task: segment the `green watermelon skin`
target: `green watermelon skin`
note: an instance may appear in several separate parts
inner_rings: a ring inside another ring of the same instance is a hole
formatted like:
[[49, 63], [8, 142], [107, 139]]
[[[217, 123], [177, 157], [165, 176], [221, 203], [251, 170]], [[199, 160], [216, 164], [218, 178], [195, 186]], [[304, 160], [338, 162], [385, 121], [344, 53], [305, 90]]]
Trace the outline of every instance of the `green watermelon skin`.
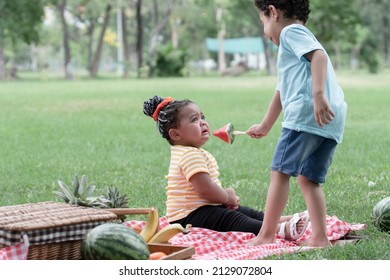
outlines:
[[107, 223], [93, 228], [85, 237], [81, 246], [81, 258], [84, 260], [148, 260], [150, 253], [148, 247], [143, 238], [136, 232], [127, 226], [120, 224]]
[[390, 197], [386, 197], [378, 202], [374, 207], [373, 210], [373, 218], [374, 226], [379, 230], [385, 232], [390, 232]]

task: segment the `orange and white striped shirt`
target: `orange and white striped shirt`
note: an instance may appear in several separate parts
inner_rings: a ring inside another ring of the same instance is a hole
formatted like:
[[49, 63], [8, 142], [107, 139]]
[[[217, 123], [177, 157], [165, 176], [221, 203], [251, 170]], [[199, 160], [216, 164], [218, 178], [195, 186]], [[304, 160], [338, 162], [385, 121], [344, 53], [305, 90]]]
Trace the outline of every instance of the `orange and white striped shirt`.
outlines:
[[210, 153], [203, 149], [187, 146], [175, 145], [171, 147], [171, 158], [169, 172], [166, 178], [168, 182], [166, 187], [167, 199], [166, 204], [168, 221], [171, 222], [185, 217], [198, 208], [205, 205], [219, 205], [221, 204], [211, 202], [206, 199], [200, 197], [193, 187], [189, 179], [195, 174], [202, 172], [210, 174], [211, 180], [218, 185], [222, 186], [218, 178], [219, 174], [217, 161], [215, 159]]

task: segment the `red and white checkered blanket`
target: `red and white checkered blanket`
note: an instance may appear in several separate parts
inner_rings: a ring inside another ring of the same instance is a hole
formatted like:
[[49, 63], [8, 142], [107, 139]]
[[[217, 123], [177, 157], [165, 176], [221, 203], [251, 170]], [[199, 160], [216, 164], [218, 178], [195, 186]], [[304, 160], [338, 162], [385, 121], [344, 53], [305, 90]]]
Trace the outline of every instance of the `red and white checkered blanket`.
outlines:
[[25, 235], [23, 237], [24, 242], [23, 243], [19, 243], [15, 245], [9, 246], [7, 246], [2, 249], [0, 249], [0, 260], [26, 260], [28, 255], [29, 242], [28, 237], [29, 236]]
[[[246, 245], [255, 235], [251, 233], [237, 232], [219, 232], [202, 228], [192, 227], [190, 233], [184, 234], [180, 233], [171, 238], [169, 242], [173, 245], [182, 246], [194, 246], [196, 252], [193, 256], [193, 259], [206, 260], [248, 260], [261, 259], [272, 255], [279, 254], [299, 252], [310, 250], [314, 248], [298, 246], [298, 243], [302, 242], [309, 238], [312, 230], [310, 222], [303, 236], [296, 242], [292, 242], [281, 239], [277, 239], [276, 243], [257, 246], [248, 246]], [[366, 224], [350, 224], [340, 220], [335, 216], [327, 216], [327, 234], [330, 241], [338, 240], [352, 231], [365, 230]], [[141, 221], [128, 221], [124, 223], [129, 226], [142, 226], [146, 223]], [[168, 225], [166, 217], [160, 217], [160, 229]]]
[[[202, 228], [192, 227], [190, 233], [184, 234], [180, 233], [171, 238], [170, 244], [180, 246], [191, 246], [195, 247], [195, 253], [192, 259], [207, 260], [221, 260], [225, 259], [234, 260], [247, 260], [260, 259], [277, 254], [300, 252], [314, 249], [310, 247], [302, 247], [297, 244], [309, 238], [311, 231], [311, 225], [310, 222], [304, 234], [297, 242], [291, 242], [281, 239], [277, 239], [276, 243], [257, 246], [248, 246], [246, 245], [255, 235], [251, 233], [237, 232], [218, 232]], [[335, 216], [327, 216], [327, 234], [330, 241], [338, 240], [352, 231], [365, 230], [366, 224], [350, 224], [340, 220]], [[27, 259], [28, 247], [24, 243], [11, 246], [7, 246], [0, 250], [0, 260], [19, 259]], [[126, 221], [124, 225], [144, 227], [145, 221]], [[167, 217], [160, 217], [160, 229], [168, 225]]]

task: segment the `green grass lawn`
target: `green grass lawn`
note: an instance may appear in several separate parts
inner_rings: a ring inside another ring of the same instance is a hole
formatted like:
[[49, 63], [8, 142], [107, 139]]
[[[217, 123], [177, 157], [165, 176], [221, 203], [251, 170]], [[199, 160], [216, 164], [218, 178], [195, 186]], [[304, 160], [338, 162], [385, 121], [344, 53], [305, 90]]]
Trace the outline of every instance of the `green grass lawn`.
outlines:
[[[158, 207], [162, 216], [165, 212], [165, 181], [169, 160], [169, 145], [159, 134], [152, 119], [142, 113], [143, 101], [155, 95], [171, 96], [177, 99], [189, 98], [200, 106], [213, 130], [229, 122], [233, 123], [237, 130], [244, 130], [263, 118], [277, 82], [275, 77], [256, 77], [252, 75], [238, 78], [181, 78], [124, 81], [119, 79], [81, 80], [72, 81], [28, 79], [15, 82], [0, 82], [0, 191], [0, 206], [56, 200], [53, 191], [58, 189], [57, 179], [72, 185], [74, 175], [86, 175], [88, 183], [96, 185], [96, 193], [104, 193], [107, 187], [116, 186], [130, 197], [130, 207]], [[324, 188], [329, 214], [351, 223], [366, 223], [368, 228], [358, 234], [368, 235], [368, 239], [354, 245], [348, 245], [298, 254], [274, 257], [278, 259], [390, 259], [390, 235], [376, 230], [371, 223], [372, 209], [377, 201], [390, 195], [390, 113], [388, 109], [390, 102], [390, 84], [389, 73], [374, 76], [360, 73], [341, 73], [338, 78], [344, 90], [349, 109], [344, 141], [338, 148]], [[269, 167], [281, 126], [279, 121], [267, 137], [257, 141], [246, 136], [238, 136], [233, 144], [229, 145], [214, 137], [203, 147], [215, 155], [219, 163], [222, 183], [227, 187], [234, 187], [241, 199], [241, 204], [260, 209], [264, 208], [269, 179]], [[305, 204], [296, 181], [292, 179], [289, 200], [286, 210], [288, 214], [304, 210]]]

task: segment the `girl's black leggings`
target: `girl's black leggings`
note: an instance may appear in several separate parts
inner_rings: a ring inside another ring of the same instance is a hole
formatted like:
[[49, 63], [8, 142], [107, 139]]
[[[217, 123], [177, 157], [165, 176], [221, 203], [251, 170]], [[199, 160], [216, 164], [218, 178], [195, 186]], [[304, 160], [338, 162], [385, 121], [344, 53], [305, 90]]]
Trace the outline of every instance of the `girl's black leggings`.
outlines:
[[253, 233], [257, 235], [260, 230], [264, 216], [264, 213], [245, 206], [239, 206], [239, 208], [235, 210], [229, 209], [222, 205], [214, 206], [206, 205], [195, 210], [186, 217], [170, 223], [180, 223], [184, 228], [187, 224], [191, 224], [194, 227], [200, 227], [222, 232], [230, 231], [249, 232]]

